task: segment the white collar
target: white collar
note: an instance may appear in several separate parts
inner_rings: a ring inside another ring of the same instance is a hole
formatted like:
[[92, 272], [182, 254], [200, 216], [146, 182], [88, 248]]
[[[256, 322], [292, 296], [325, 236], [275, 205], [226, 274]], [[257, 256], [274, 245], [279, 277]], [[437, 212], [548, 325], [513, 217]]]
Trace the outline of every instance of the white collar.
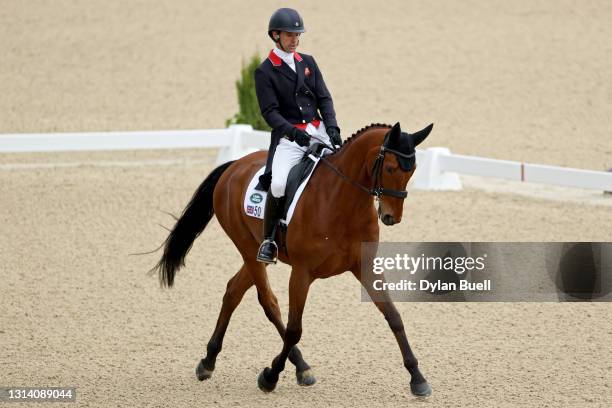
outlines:
[[293, 59], [294, 55], [294, 53], [289, 53], [284, 51], [277, 47], [275, 47], [273, 51], [274, 51], [276, 55], [278, 55], [281, 59], [285, 60], [286, 59]]
[[295, 68], [294, 53], [289, 53], [282, 50], [277, 47], [273, 48], [273, 52], [295, 71]]

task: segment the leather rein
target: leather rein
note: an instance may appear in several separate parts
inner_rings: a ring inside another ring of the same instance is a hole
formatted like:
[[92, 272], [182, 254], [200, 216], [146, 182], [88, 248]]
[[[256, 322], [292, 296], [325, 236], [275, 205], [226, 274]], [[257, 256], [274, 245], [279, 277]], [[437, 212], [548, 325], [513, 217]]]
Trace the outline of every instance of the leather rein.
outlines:
[[[347, 176], [325, 158], [321, 155], [320, 160], [324, 163], [342, 178], [368, 194], [373, 196], [378, 200], [380, 200], [381, 196], [389, 196], [403, 199], [407, 197], [408, 192], [405, 190], [397, 190], [384, 188], [382, 185], [382, 175], [383, 165], [386, 153], [394, 154], [399, 157], [409, 159], [414, 157], [416, 153], [407, 154], [385, 147], [386, 139], [381, 146], [378, 154], [372, 168], [372, 172], [374, 175], [374, 186], [369, 188], [359, 183]], [[332, 150], [337, 151], [337, 149], [333, 149]]]

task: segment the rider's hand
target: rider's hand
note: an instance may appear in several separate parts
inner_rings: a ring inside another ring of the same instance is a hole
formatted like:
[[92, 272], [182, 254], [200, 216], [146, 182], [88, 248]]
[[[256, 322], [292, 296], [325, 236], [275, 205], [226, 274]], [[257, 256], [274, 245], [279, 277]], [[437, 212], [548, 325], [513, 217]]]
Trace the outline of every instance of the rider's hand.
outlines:
[[305, 147], [309, 145], [311, 136], [306, 132], [302, 130], [297, 128], [293, 128], [292, 133], [293, 140], [300, 146]]
[[333, 145], [337, 145], [341, 146], [342, 144], [342, 140], [340, 134], [340, 129], [337, 127], [333, 126], [326, 129], [328, 135]]

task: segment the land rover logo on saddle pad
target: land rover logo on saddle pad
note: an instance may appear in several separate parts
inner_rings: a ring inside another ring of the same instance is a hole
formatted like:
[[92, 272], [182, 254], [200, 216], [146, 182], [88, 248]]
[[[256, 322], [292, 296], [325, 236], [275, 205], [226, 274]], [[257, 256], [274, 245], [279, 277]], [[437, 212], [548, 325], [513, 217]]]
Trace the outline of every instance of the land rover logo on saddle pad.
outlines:
[[250, 201], [253, 203], [257, 204], [262, 202], [263, 198], [261, 194], [257, 193], [253, 193], [250, 197]]

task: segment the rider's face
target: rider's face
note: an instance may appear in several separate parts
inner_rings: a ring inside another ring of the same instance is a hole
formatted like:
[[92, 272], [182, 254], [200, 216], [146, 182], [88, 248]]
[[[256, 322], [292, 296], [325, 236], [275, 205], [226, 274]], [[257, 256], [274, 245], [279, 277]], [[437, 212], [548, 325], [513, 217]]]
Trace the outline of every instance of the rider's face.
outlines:
[[300, 33], [295, 33], [280, 31], [280, 42], [283, 49], [287, 52], [295, 52], [299, 44]]

